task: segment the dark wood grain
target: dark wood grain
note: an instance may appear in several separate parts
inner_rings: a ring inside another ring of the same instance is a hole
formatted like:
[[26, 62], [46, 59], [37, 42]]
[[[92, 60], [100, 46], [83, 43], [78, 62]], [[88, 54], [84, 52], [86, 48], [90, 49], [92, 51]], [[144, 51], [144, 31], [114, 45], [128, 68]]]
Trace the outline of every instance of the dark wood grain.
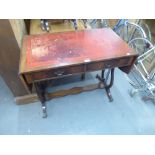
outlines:
[[11, 27], [9, 20], [5, 19], [7, 20], [0, 20], [0, 73], [6, 83], [10, 89], [14, 96], [20, 96], [28, 94], [28, 93], [21, 81], [18, 75], [19, 67], [19, 62], [20, 50], [17, 42]]
[[[44, 70], [36, 72], [32, 72], [25, 74], [26, 82], [29, 84], [33, 83], [35, 81], [47, 80], [52, 79], [58, 78], [66, 76], [70, 76], [75, 74], [79, 74], [82, 73], [95, 71], [110, 68], [119, 67], [123, 70], [125, 71], [125, 68], [123, 67], [127, 66], [128, 72], [130, 69], [129, 65], [133, 62], [134, 58], [132, 57], [124, 57], [126, 58], [121, 57], [123, 58], [109, 60], [105, 60], [97, 62], [91, 62], [89, 63], [72, 66], [68, 66], [59, 68], [53, 69]], [[123, 68], [121, 68], [122, 66]]]
[[[68, 95], [72, 95], [88, 91], [91, 91], [99, 88], [99, 85], [97, 84], [93, 84], [89, 85], [81, 87], [74, 87], [70, 89], [55, 91], [57, 92], [52, 92], [47, 94], [47, 100], [54, 99], [52, 98], [62, 97]], [[15, 102], [19, 105], [31, 103], [39, 101], [37, 94], [29, 94], [31, 95], [26, 95], [21, 97], [17, 97], [15, 98]]]

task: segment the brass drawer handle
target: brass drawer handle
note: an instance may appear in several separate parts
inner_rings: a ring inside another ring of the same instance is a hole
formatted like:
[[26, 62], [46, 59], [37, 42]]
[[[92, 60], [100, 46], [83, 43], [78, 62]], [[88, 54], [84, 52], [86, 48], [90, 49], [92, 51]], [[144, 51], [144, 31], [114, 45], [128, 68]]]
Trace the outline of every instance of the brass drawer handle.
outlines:
[[58, 71], [54, 73], [56, 76], [62, 76], [64, 73], [64, 71]]

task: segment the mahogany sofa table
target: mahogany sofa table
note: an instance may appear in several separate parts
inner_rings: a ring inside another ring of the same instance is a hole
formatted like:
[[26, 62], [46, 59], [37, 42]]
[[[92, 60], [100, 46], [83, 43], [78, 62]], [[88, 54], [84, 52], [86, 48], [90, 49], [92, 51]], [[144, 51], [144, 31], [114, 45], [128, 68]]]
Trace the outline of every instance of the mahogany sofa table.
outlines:
[[[105, 28], [101, 29], [95, 29], [78, 31], [58, 33], [36, 35], [24, 36], [23, 43], [20, 60], [20, 68], [19, 73], [29, 89], [32, 90], [32, 86], [34, 85], [36, 89], [36, 92], [42, 104], [43, 113], [43, 117], [47, 117], [45, 102], [46, 102], [46, 94], [44, 82], [50, 79], [58, 79], [67, 76], [100, 70], [102, 70], [101, 76], [97, 75], [99, 82], [100, 87], [104, 87], [111, 102], [113, 100], [110, 92], [110, 88], [113, 84], [114, 76], [114, 70], [117, 66], [126, 73], [129, 73], [138, 55], [114, 32], [109, 28]], [[110, 78], [110, 83], [108, 84], [104, 75], [104, 70], [109, 68]]]

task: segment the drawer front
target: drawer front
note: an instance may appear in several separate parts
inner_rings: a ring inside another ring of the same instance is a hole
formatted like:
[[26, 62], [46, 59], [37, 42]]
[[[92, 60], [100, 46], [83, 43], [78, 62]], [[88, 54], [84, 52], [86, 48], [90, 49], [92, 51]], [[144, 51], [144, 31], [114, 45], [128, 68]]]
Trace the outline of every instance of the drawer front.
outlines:
[[47, 70], [36, 72], [30, 73], [25, 75], [26, 79], [28, 83], [33, 83], [33, 81], [45, 80], [46, 79], [58, 78], [68, 75], [77, 74], [75, 73], [80, 73], [84, 72], [84, 66], [82, 65], [78, 65], [80, 66], [70, 66], [66, 68], [61, 68], [49, 70]]
[[119, 59], [109, 60], [97, 62], [91, 62], [84, 64], [83, 64], [76, 66], [69, 66], [65, 68], [59, 68], [50, 70], [46, 70], [37, 72], [33, 72], [25, 75], [25, 77], [28, 83], [33, 83], [33, 81], [45, 80], [46, 79], [59, 78], [64, 76], [69, 75], [80, 73], [92, 71], [102, 70], [102, 69], [118, 67], [127, 66], [131, 64], [132, 58], [128, 57], [129, 58], [123, 58]]
[[96, 62], [88, 64], [86, 69], [88, 70], [86, 71], [92, 71], [105, 69], [118, 67], [127, 66], [131, 64], [132, 60], [132, 58], [128, 57], [127, 58], [123, 58], [119, 59], [109, 60], [98, 62]]

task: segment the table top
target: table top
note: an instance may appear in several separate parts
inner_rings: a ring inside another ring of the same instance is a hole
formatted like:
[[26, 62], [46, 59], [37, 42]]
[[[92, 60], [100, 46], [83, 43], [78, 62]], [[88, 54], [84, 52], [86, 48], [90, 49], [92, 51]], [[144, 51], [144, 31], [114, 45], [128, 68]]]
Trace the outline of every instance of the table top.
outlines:
[[25, 36], [23, 40], [23, 44], [21, 53], [20, 62], [20, 73], [24, 73], [42, 70], [68, 66], [91, 62], [104, 60], [122, 57], [126, 57], [134, 55], [138, 55], [114, 32], [109, 28], [104, 28], [102, 29], [96, 29], [76, 31], [59, 33], [48, 34], [34, 35]]

